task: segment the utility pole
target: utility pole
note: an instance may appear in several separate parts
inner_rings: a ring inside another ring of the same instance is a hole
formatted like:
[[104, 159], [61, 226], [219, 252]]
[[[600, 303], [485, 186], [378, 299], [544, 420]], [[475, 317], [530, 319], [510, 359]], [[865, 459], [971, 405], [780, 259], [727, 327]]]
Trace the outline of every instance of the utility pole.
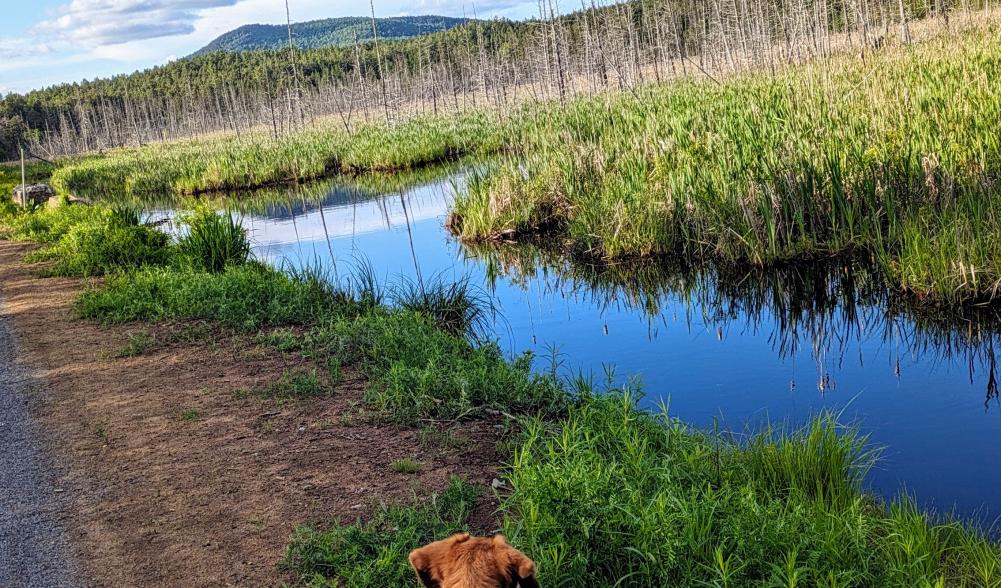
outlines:
[[381, 87], [386, 124], [390, 125], [390, 117], [388, 107], [388, 103], [385, 79], [379, 46], [379, 42], [377, 30], [377, 23], [374, 8], [374, 0], [370, 0], [370, 5], [371, 11], [373, 36]]
[[295, 87], [295, 97], [296, 113], [298, 117], [300, 127], [304, 125], [302, 106], [301, 102], [302, 98], [296, 61], [294, 41], [290, 15], [289, 2], [285, 0], [286, 13], [287, 17], [288, 39], [290, 62], [292, 70], [294, 89]]

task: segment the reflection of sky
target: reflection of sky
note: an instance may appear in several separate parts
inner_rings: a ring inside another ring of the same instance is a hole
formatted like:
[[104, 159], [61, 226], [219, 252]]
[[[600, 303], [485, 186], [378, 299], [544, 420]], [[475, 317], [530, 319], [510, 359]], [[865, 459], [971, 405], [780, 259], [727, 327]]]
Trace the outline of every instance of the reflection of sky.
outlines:
[[[504, 320], [498, 321], [498, 336], [508, 349], [535, 351], [540, 366], [548, 362], [551, 346], [558, 346], [566, 371], [590, 370], [600, 379], [605, 365], [614, 365], [619, 377], [639, 376], [651, 407], [664, 400], [672, 413], [686, 421], [709, 428], [717, 418], [721, 427], [741, 431], [747, 423], [790, 420], [798, 424], [823, 407], [845, 411], [846, 419], [857, 419], [874, 444], [885, 447], [884, 458], [868, 482], [883, 495], [893, 495], [905, 486], [928, 506], [970, 514], [989, 507], [988, 517], [1001, 515], [1001, 499], [993, 491], [1001, 486], [1001, 406], [984, 404], [985, 377], [980, 365], [972, 380], [967, 363], [909, 354], [909, 347], [875, 330], [837, 342], [838, 353], [816, 352], [807, 342], [783, 358], [776, 351], [773, 317], [767, 314], [754, 321], [741, 314], [722, 329], [701, 320], [702, 310], [672, 296], [660, 301], [660, 317], [650, 321], [641, 311], [622, 303], [595, 300], [584, 291], [574, 291], [542, 276], [528, 280], [524, 287], [500, 278], [492, 291]], [[350, 203], [339, 201], [290, 220], [247, 219], [261, 256], [293, 262], [329, 261], [331, 249], [341, 265], [357, 253], [366, 256], [384, 279], [414, 274], [414, 257], [425, 277], [437, 272], [454, 277], [470, 274], [474, 282], [488, 287], [484, 263], [466, 257], [441, 226], [453, 190], [448, 182], [413, 189], [405, 193], [406, 217], [399, 194]], [[832, 380], [821, 390], [820, 381], [826, 373]], [[405, 218], [411, 219], [411, 238]]]
[[[260, 251], [267, 252], [273, 247], [280, 247], [284, 244], [331, 240], [361, 236], [389, 230], [396, 226], [405, 226], [404, 206], [400, 195], [372, 199], [357, 191], [345, 188], [334, 188], [337, 193], [320, 207], [314, 207], [305, 214], [299, 216], [283, 215], [280, 219], [270, 218], [266, 220], [252, 216], [247, 217], [245, 224], [253, 241]], [[441, 218], [446, 213], [448, 204], [440, 190], [433, 191], [427, 190], [407, 194], [406, 213], [412, 223]]]

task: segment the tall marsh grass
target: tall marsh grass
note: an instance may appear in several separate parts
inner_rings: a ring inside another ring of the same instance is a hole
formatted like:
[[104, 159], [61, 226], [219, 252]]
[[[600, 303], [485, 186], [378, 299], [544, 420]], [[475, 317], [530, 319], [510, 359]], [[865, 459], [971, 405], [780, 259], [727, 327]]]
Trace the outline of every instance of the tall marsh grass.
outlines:
[[472, 112], [457, 118], [421, 117], [390, 127], [375, 124], [363, 127], [349, 135], [337, 126], [319, 125], [276, 140], [264, 132], [236, 136], [211, 137], [109, 151], [106, 155], [67, 164], [54, 172], [52, 179], [55, 188], [66, 193], [142, 197], [170, 194], [187, 194], [255, 188], [313, 179], [334, 173], [383, 172], [401, 171], [455, 159], [467, 154], [498, 149], [501, 141], [494, 115], [483, 112]]
[[244, 264], [249, 258], [251, 248], [246, 229], [230, 214], [220, 214], [211, 209], [200, 207], [183, 220], [188, 230], [178, 241], [179, 252], [189, 262], [204, 270], [215, 273], [222, 272], [227, 266]]
[[554, 429], [539, 421], [528, 426], [509, 467], [511, 492], [503, 506], [506, 535], [538, 562], [540, 584], [567, 587], [622, 586], [655, 588], [665, 586], [893, 586], [997, 586], [1001, 579], [998, 546], [952, 522], [933, 522], [906, 498], [885, 507], [862, 490], [861, 475], [873, 462], [863, 439], [828, 415], [819, 415], [803, 430], [768, 430], [747, 440], [690, 429], [664, 412], [653, 414], [637, 409], [635, 392], [622, 390], [609, 393], [587, 394]]
[[782, 70], [773, 75], [748, 75], [723, 82], [693, 81], [626, 94], [577, 99], [562, 108], [542, 105], [517, 117], [521, 154], [499, 164], [493, 173], [472, 183], [456, 203], [451, 227], [468, 241], [548, 233], [565, 237], [574, 249], [603, 259], [673, 255], [692, 260], [707, 259], [760, 266], [851, 253], [875, 256], [894, 285], [920, 296], [946, 302], [992, 299], [1001, 284], [1001, 183], [1000, 95], [992, 81], [1001, 71], [1001, 30], [996, 28], [937, 39], [921, 45], [880, 53], [865, 61], [840, 58]]

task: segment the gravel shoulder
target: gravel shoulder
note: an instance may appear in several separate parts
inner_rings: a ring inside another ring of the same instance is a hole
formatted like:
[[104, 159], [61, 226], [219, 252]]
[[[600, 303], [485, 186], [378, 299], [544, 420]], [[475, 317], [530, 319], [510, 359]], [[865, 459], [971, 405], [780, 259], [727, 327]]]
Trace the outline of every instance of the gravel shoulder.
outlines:
[[72, 561], [63, 522], [66, 507], [57, 487], [58, 476], [46, 454], [40, 431], [29, 410], [29, 401], [33, 389], [30, 371], [18, 361], [18, 348], [9, 318], [3, 310], [4, 285], [0, 284], [0, 588], [80, 586], [76, 578], [76, 568]]

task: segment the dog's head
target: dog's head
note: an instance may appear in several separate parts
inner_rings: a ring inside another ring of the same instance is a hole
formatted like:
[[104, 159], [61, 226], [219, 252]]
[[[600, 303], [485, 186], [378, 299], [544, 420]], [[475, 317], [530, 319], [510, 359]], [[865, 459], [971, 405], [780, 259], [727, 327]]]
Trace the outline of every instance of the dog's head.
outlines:
[[421, 583], [428, 588], [531, 588], [539, 588], [535, 576], [536, 568], [534, 562], [518, 550], [510, 545], [502, 535], [496, 535], [491, 538], [475, 538], [466, 533], [461, 533], [415, 550], [410, 554], [409, 559]]

